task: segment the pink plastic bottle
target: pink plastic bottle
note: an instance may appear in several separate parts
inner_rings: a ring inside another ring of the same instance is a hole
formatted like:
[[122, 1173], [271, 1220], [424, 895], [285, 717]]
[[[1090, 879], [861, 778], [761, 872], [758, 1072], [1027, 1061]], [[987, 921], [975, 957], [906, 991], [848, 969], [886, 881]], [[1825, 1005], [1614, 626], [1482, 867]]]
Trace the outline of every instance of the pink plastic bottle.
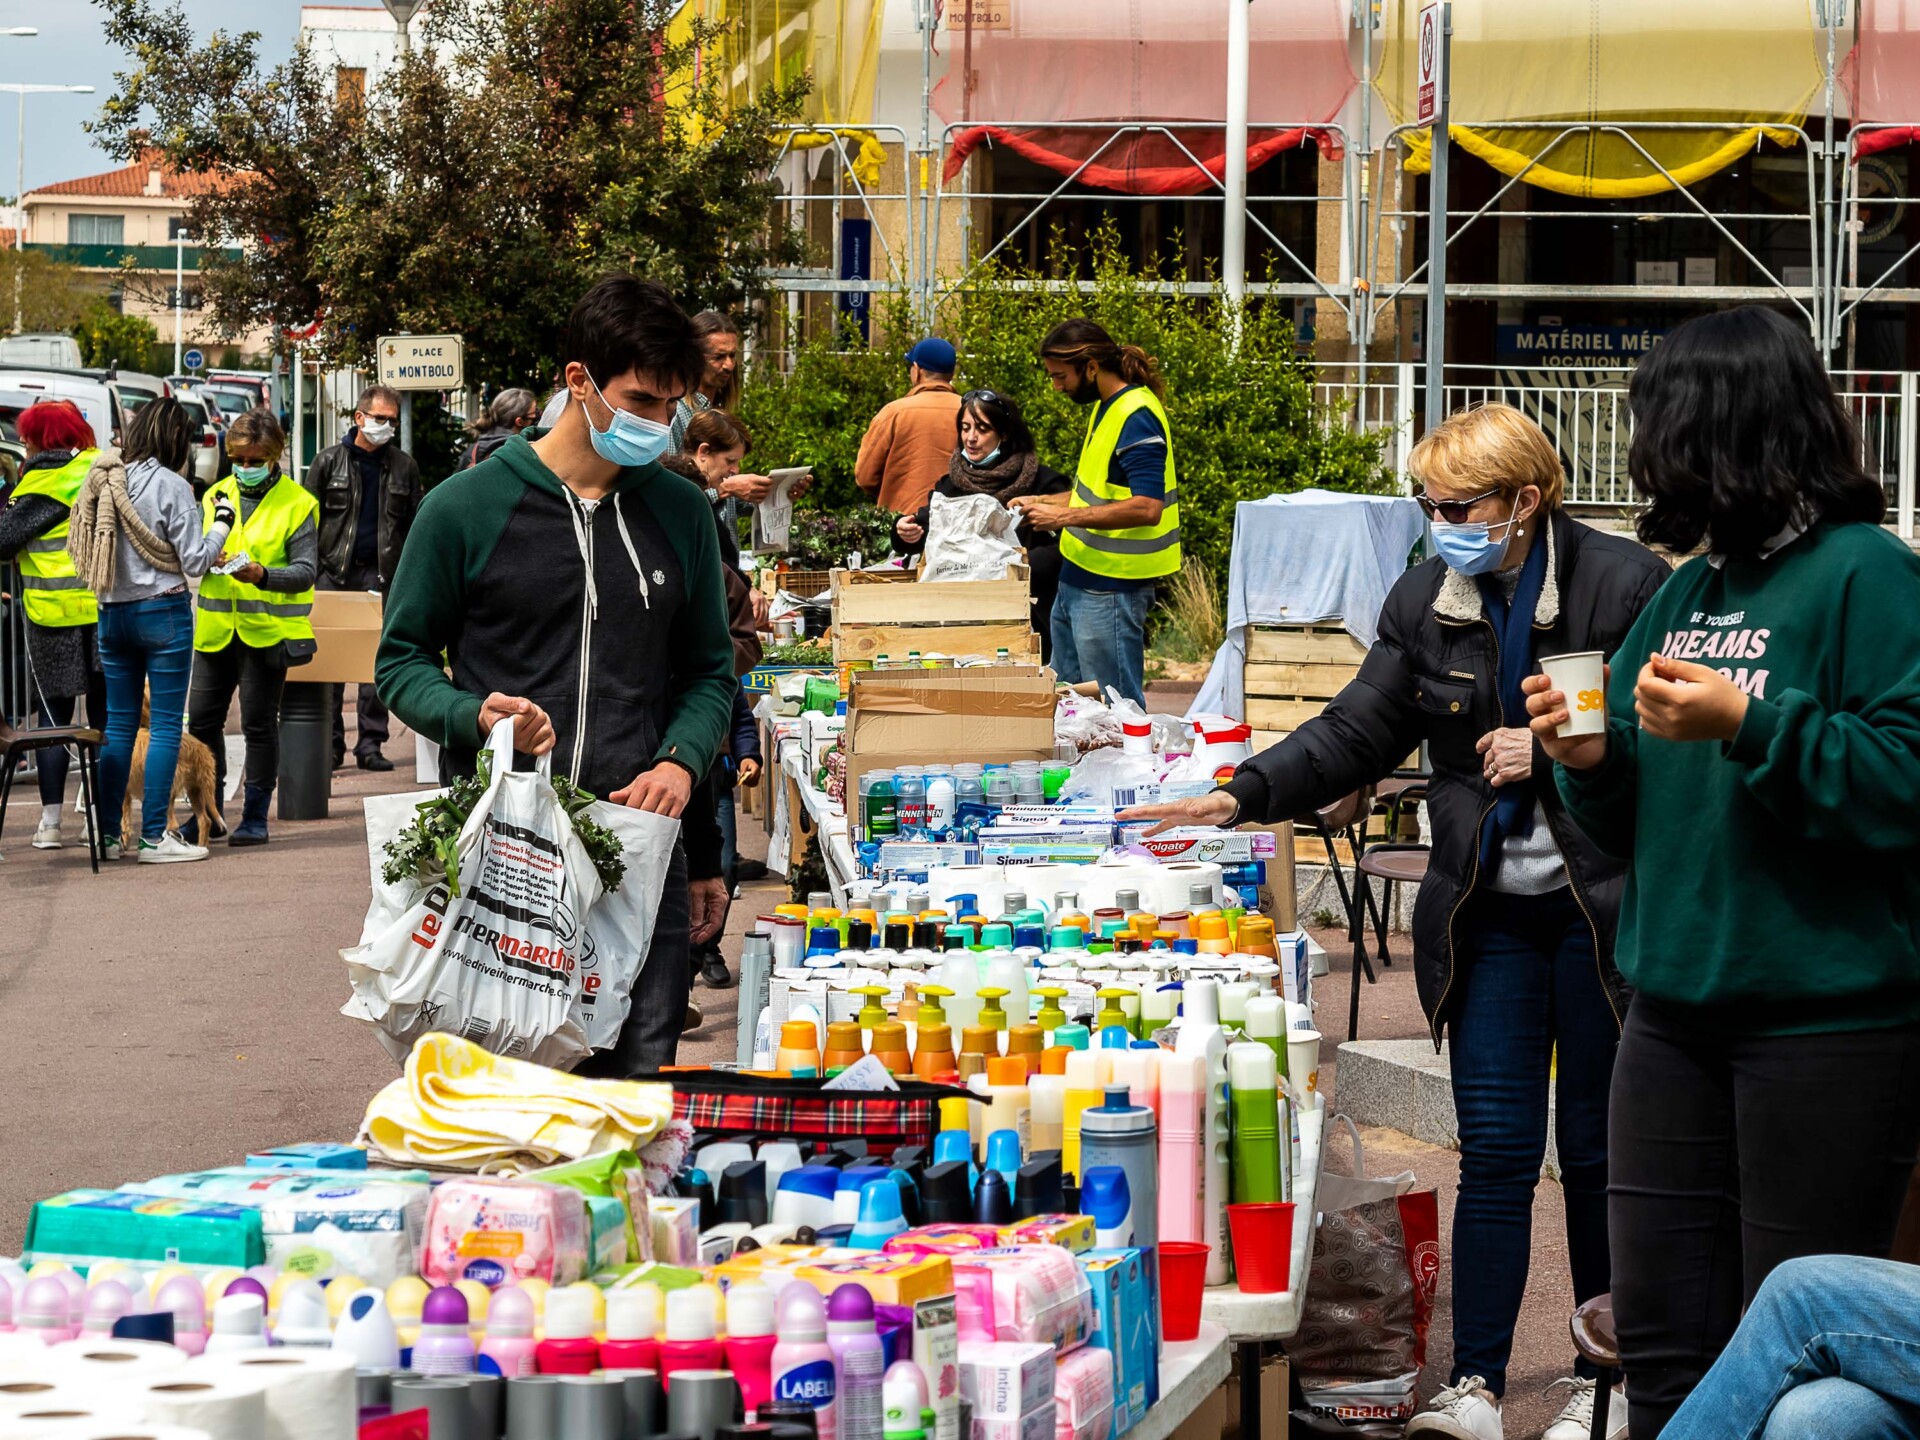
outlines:
[[518, 1286], [506, 1286], [494, 1293], [489, 1304], [484, 1341], [479, 1352], [482, 1372], [491, 1369], [508, 1378], [535, 1375], [538, 1343], [533, 1337], [535, 1314], [532, 1298]]
[[60, 1343], [77, 1338], [79, 1331], [71, 1322], [68, 1290], [54, 1274], [48, 1274], [30, 1281], [17, 1308], [15, 1322], [19, 1332], [36, 1336], [49, 1345]]
[[535, 1352], [537, 1373], [545, 1375], [588, 1375], [599, 1368], [599, 1346], [593, 1337], [593, 1297], [582, 1291], [563, 1288], [549, 1292], [545, 1315], [545, 1338], [539, 1342]]
[[837, 1372], [834, 1353], [827, 1342], [825, 1301], [810, 1283], [795, 1279], [783, 1287], [778, 1296], [779, 1340], [772, 1353], [773, 1396], [777, 1401], [804, 1403], [814, 1408], [818, 1440], [837, 1440]]
[[156, 1308], [172, 1312], [174, 1319], [174, 1345], [191, 1356], [197, 1356], [203, 1352], [207, 1343], [205, 1301], [202, 1284], [193, 1275], [180, 1275], [163, 1283], [155, 1297]]
[[661, 1294], [657, 1286], [645, 1284], [633, 1288], [609, 1292], [606, 1301], [606, 1338], [601, 1347], [601, 1367], [608, 1372], [657, 1369]]
[[724, 1347], [717, 1337], [717, 1325], [712, 1293], [703, 1286], [671, 1291], [666, 1295], [664, 1338], [659, 1342], [657, 1369], [664, 1387], [670, 1392], [672, 1375], [682, 1370], [717, 1370], [725, 1367]]
[[744, 1407], [751, 1414], [769, 1401], [772, 1395], [772, 1357], [777, 1342], [775, 1334], [775, 1306], [773, 1292], [763, 1284], [749, 1282], [733, 1286], [727, 1297], [726, 1367], [734, 1372], [741, 1391]]
[[1158, 1231], [1160, 1239], [1211, 1243], [1203, 1225], [1201, 1197], [1204, 1149], [1203, 1129], [1208, 1085], [1205, 1056], [1162, 1053], [1159, 1077], [1160, 1110]]

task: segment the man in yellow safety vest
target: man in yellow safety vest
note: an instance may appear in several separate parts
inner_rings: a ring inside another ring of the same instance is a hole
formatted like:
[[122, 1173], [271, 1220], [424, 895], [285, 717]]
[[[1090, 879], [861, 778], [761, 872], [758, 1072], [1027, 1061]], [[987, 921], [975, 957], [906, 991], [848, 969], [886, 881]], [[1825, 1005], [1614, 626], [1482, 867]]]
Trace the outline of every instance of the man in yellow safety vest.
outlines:
[[1121, 346], [1098, 324], [1083, 317], [1058, 324], [1039, 348], [1041, 359], [1055, 389], [1092, 408], [1071, 494], [1016, 498], [1013, 503], [1036, 528], [1061, 531], [1062, 570], [1051, 622], [1054, 669], [1065, 682], [1091, 680], [1144, 706], [1144, 631], [1157, 580], [1181, 569], [1177, 476], [1157, 362], [1137, 346]]

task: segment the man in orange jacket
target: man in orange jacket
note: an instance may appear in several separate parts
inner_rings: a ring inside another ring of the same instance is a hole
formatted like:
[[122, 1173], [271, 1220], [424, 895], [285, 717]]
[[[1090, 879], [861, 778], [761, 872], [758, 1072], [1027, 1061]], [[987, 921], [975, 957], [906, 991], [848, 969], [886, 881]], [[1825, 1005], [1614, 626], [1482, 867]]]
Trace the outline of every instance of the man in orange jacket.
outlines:
[[954, 347], [946, 341], [929, 337], [915, 344], [905, 357], [909, 368], [909, 394], [884, 406], [870, 423], [856, 459], [856, 484], [886, 510], [911, 514], [926, 502], [936, 483], [947, 473], [957, 442], [958, 413], [962, 401], [952, 382], [958, 364]]

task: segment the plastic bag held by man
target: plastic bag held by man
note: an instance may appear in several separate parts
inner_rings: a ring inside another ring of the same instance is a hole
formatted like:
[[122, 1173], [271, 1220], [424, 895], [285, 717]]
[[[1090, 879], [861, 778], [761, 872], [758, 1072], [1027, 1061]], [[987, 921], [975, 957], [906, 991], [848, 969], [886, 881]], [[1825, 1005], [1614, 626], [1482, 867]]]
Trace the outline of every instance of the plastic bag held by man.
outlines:
[[436, 1030], [458, 1035], [499, 1054], [565, 1065], [588, 1052], [588, 1040], [573, 1012], [582, 989], [581, 950], [586, 916], [604, 893], [600, 873], [553, 785], [546, 757], [535, 772], [513, 772], [510, 718], [492, 731], [486, 788], [467, 815], [443, 867], [390, 879], [378, 876], [360, 944], [344, 951], [355, 993], [342, 1013], [374, 1022], [388, 1051], [402, 1060], [417, 1037]]

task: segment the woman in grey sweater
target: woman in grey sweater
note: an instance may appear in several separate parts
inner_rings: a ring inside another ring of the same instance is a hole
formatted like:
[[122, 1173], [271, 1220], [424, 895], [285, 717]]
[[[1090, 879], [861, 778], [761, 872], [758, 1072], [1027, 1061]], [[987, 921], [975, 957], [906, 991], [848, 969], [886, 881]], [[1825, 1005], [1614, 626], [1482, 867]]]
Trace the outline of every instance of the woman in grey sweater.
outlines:
[[205, 846], [187, 842], [167, 828], [193, 657], [193, 614], [187, 579], [204, 575], [221, 552], [236, 517], [230, 501], [216, 507], [213, 526], [203, 529], [201, 508], [184, 476], [196, 428], [178, 402], [161, 398], [140, 409], [129, 422], [122, 456], [106, 452], [92, 470], [76, 505], [69, 543], [79, 572], [89, 580], [99, 602], [98, 646], [107, 684], [107, 719], [100, 768], [99, 824], [103, 859], [121, 855], [120, 820], [143, 703], [150, 691], [150, 738], [146, 758], [138, 858], [143, 863], [167, 863], [205, 859]]

